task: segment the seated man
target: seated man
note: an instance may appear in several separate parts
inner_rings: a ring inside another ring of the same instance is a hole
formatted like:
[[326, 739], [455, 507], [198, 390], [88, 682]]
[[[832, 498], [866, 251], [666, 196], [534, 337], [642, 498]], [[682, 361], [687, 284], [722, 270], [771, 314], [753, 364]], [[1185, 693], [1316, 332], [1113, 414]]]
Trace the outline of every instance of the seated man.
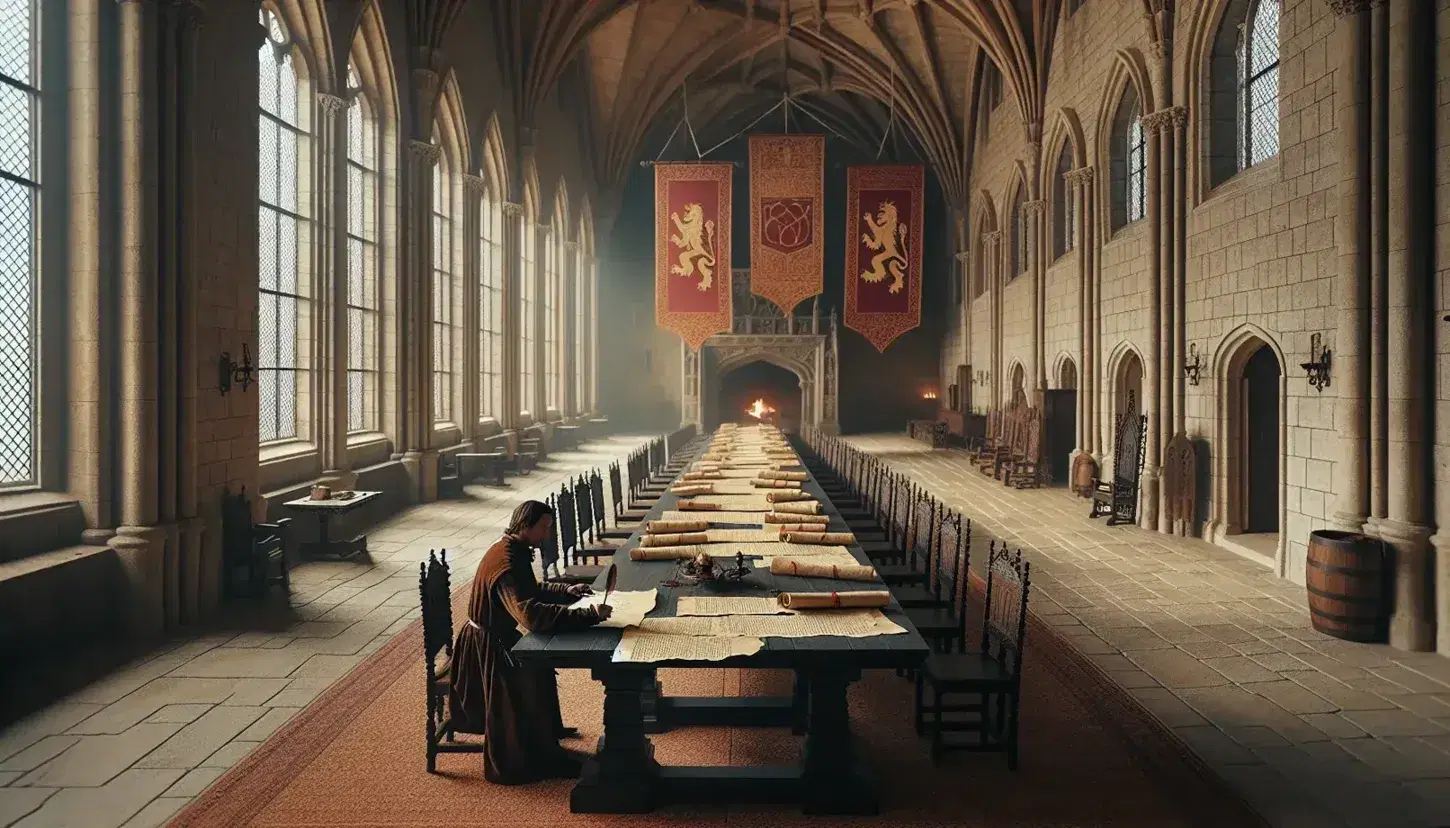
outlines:
[[450, 709], [457, 732], [486, 734], [485, 779], [500, 784], [524, 784], [549, 778], [577, 778], [583, 763], [559, 746], [558, 739], [567, 734], [561, 719], [554, 670], [545, 667], [527, 666], [513, 659], [509, 649], [521, 639], [524, 630], [545, 633], [582, 630], [611, 617], [609, 606], [575, 610], [567, 605], [592, 592], [587, 585], [539, 584], [532, 570], [533, 547], [549, 536], [554, 516], [548, 504], [529, 500], [515, 510], [505, 535], [486, 552], [473, 580], [467, 620], [455, 640]]

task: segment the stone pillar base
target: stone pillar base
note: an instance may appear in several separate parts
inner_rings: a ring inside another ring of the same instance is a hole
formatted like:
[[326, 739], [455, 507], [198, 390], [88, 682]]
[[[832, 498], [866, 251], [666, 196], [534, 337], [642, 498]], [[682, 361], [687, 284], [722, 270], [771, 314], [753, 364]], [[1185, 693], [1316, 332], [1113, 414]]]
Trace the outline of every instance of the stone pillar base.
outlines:
[[1145, 465], [1140, 479], [1140, 507], [1139, 526], [1152, 531], [1168, 532], [1168, 528], [1160, 526], [1159, 518], [1160, 512], [1159, 504], [1160, 486], [1158, 467]]
[[406, 452], [401, 461], [410, 478], [413, 503], [429, 503], [438, 500], [437, 482], [439, 463], [439, 452], [434, 449]]
[[1436, 580], [1434, 585], [1436, 605], [1436, 649], [1442, 655], [1450, 656], [1450, 534], [1442, 530], [1428, 539], [1435, 551], [1435, 566]]
[[205, 559], [202, 546], [205, 523], [200, 517], [189, 517], [182, 520], [179, 525], [179, 556], [182, 563], [180, 583], [180, 620], [182, 624], [194, 624], [201, 620], [203, 611], [202, 594], [202, 584], [206, 576], [203, 570]]
[[156, 527], [162, 534], [165, 575], [164, 605], [165, 615], [165, 629], [170, 630], [179, 627], [182, 620], [181, 605], [181, 584], [184, 559], [181, 554], [180, 541], [180, 526], [175, 523], [167, 523]]
[[1341, 511], [1335, 511], [1330, 517], [1330, 528], [1340, 531], [1356, 533], [1361, 533], [1365, 531], [1367, 516], [1353, 514]]
[[1388, 519], [1370, 518], [1362, 531], [1384, 540], [1392, 559], [1393, 603], [1389, 624], [1389, 644], [1398, 649], [1417, 652], [1433, 651], [1435, 647], [1435, 608], [1431, 594], [1431, 555], [1430, 538], [1432, 530], [1428, 527]]
[[157, 639], [164, 633], [166, 616], [165, 599], [166, 579], [165, 566], [165, 532], [155, 527], [128, 527], [120, 527], [111, 543], [121, 564], [122, 591], [121, 621], [130, 637], [138, 642]]

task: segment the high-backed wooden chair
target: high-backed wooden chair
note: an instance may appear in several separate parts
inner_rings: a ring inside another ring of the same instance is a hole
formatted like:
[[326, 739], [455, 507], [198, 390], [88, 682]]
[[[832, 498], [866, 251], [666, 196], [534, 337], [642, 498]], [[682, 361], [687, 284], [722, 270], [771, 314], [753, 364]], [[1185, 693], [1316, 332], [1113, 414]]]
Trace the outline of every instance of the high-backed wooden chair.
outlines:
[[594, 494], [589, 475], [580, 475], [573, 484], [573, 494], [577, 512], [579, 536], [575, 554], [576, 559], [587, 559], [593, 564], [597, 564], [600, 557], [611, 557], [618, 549], [616, 544], [601, 540], [595, 535], [601, 527], [602, 516], [596, 517], [594, 510]]
[[877, 574], [889, 586], [924, 586], [928, 583], [934, 556], [933, 545], [937, 504], [934, 498], [921, 489], [913, 487], [910, 497], [907, 518], [901, 543], [904, 559], [901, 563], [876, 566]]
[[451, 682], [453, 634], [450, 579], [445, 550], [438, 554], [430, 550], [428, 561], [420, 564], [420, 595], [426, 675], [425, 693], [427, 698], [425, 735], [428, 773], [436, 773], [436, 758], [439, 753], [480, 753], [485, 749], [481, 743], [458, 743], [454, 741], [454, 731], [448, 708]]
[[927, 583], [893, 588], [892, 593], [903, 608], [921, 608], [952, 609], [955, 600], [954, 578], [962, 556], [970, 557], [972, 521], [963, 519], [962, 515], [938, 503], [934, 536]]
[[567, 483], [555, 498], [556, 513], [555, 534], [557, 538], [559, 561], [559, 574], [551, 580], [567, 583], [592, 583], [603, 571], [602, 566], [582, 564], [579, 553], [579, 539], [575, 495]]
[[[934, 579], [934, 589], [939, 590], [943, 579], [950, 584], [945, 596], [936, 591], [937, 603], [912, 606], [903, 604], [907, 617], [926, 641], [938, 652], [965, 651], [965, 623], [969, 589], [967, 580], [969, 576], [970, 543], [961, 543], [961, 516], [957, 514], [951, 519], [941, 521], [942, 535], [950, 535], [949, 542], [942, 547], [942, 557], [952, 561], [949, 571], [944, 568], [940, 576]], [[898, 602], [903, 599], [897, 592]]]
[[[990, 554], [984, 611], [981, 650], [976, 653], [932, 653], [917, 675], [915, 724], [918, 732], [929, 734], [934, 762], [947, 749], [1007, 752], [1008, 768], [1015, 770], [1018, 763], [1018, 729], [1021, 681], [1021, 663], [1025, 638], [1031, 566], [1022, 559], [1020, 550], [1010, 554], [1005, 545]], [[975, 743], [947, 744], [942, 735], [947, 732], [969, 732], [977, 734]], [[967, 703], [952, 703], [951, 696], [966, 696]], [[976, 714], [947, 720], [946, 714]], [[931, 699], [925, 697], [925, 689], [931, 689]]]
[[1025, 413], [1025, 434], [1022, 440], [1022, 450], [1013, 454], [1004, 471], [1003, 479], [1005, 484], [1021, 489], [1040, 486], [1045, 478], [1042, 438], [1044, 413], [1041, 408], [1028, 408]]
[[1144, 457], [1143, 447], [1147, 417], [1134, 413], [1131, 394], [1127, 412], [1118, 416], [1114, 451], [1113, 478], [1109, 481], [1093, 479], [1091, 518], [1108, 515], [1107, 526], [1136, 523], [1139, 495], [1139, 486]]
[[1003, 411], [996, 409], [989, 409], [986, 415], [987, 424], [983, 438], [979, 442], [971, 456], [971, 462], [980, 469], [990, 458], [994, 458], [1003, 435]]
[[280, 584], [286, 589], [290, 588], [287, 557], [287, 548], [291, 519], [283, 518], [274, 523], [253, 523], [253, 504], [244, 487], [236, 495], [224, 488], [221, 498], [223, 569], [223, 590], [230, 594], [236, 569], [245, 569], [250, 590], [255, 597], [261, 597], [269, 584]]
[[1162, 473], [1167, 518], [1174, 533], [1184, 537], [1194, 536], [1197, 492], [1197, 459], [1195, 447], [1191, 438], [1184, 432], [1179, 431], [1165, 446]]

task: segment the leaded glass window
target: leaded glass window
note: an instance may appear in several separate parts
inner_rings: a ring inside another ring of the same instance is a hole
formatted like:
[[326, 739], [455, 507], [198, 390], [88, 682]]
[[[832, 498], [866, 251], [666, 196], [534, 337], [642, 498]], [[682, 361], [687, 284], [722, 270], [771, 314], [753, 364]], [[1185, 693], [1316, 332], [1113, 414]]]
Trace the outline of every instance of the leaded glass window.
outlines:
[[588, 349], [586, 344], [589, 337], [589, 305], [591, 298], [589, 293], [590, 275], [590, 264], [584, 253], [584, 245], [580, 244], [576, 254], [574, 345], [574, 382], [575, 390], [574, 413], [584, 412], [588, 405]]
[[1012, 279], [1025, 273], [1027, 269], [1027, 245], [1026, 218], [1022, 194], [1020, 190], [1014, 200], [1011, 221], [1011, 238], [1012, 244], [1011, 253], [1012, 257], [1010, 273]]
[[299, 438], [299, 399], [307, 381], [305, 368], [298, 356], [298, 332], [309, 301], [301, 284], [299, 240], [306, 230], [306, 206], [299, 197], [299, 158], [305, 138], [298, 103], [300, 85], [294, 61], [292, 40], [276, 15], [269, 10], [262, 12], [268, 35], [258, 52], [259, 92], [259, 324], [257, 366], [260, 442]]
[[1059, 154], [1058, 161], [1053, 179], [1054, 195], [1054, 255], [1059, 258], [1075, 248], [1075, 194], [1075, 188], [1066, 178], [1071, 169], [1071, 160], [1070, 147], [1065, 144]]
[[1126, 200], [1127, 220], [1131, 222], [1143, 219], [1146, 215], [1146, 160], [1147, 154], [1145, 133], [1142, 126], [1140, 114], [1135, 106], [1129, 115], [1126, 140], [1126, 161], [1127, 175]]
[[0, 182], [0, 488], [37, 484], [37, 349], [39, 340], [38, 305], [40, 263], [37, 254], [37, 217], [41, 191], [36, 148], [40, 105], [38, 84], [39, 44], [36, 5], [28, 0], [9, 0], [0, 6], [0, 124]]
[[504, 275], [502, 210], [499, 202], [485, 194], [481, 202], [480, 221], [480, 284], [478, 293], [480, 329], [480, 362], [481, 372], [479, 410], [481, 416], [492, 416], [503, 423], [505, 414], [502, 410], [503, 310], [502, 300]]
[[379, 322], [377, 169], [378, 126], [371, 103], [364, 95], [356, 72], [350, 65], [348, 79], [349, 107], [347, 113], [347, 260], [348, 400], [348, 432], [372, 431], [378, 429], [379, 369]]
[[521, 400], [524, 408], [539, 418], [543, 413], [536, 407], [534, 379], [536, 370], [535, 361], [537, 356], [534, 349], [536, 325], [534, 314], [538, 275], [534, 265], [537, 249], [537, 225], [531, 221], [525, 220], [521, 250], [520, 307], [520, 366]]
[[1280, 5], [1278, 0], [1261, 0], [1251, 7], [1249, 16], [1240, 32], [1238, 51], [1239, 81], [1239, 169], [1255, 165], [1276, 155], [1279, 148], [1278, 78]]
[[[552, 228], [546, 244], [545, 261], [545, 280], [543, 298], [545, 367], [545, 406], [559, 410], [560, 368], [560, 308], [562, 293], [562, 276], [561, 272], [564, 249], [561, 232]], [[554, 227], [558, 227], [560, 223], [556, 218]]]
[[[433, 340], [432, 344], [433, 378], [433, 409], [435, 422], [451, 422], [455, 374], [453, 370], [456, 320], [454, 297], [454, 276], [455, 272], [452, 211], [451, 169], [448, 156], [444, 152], [433, 170], [432, 247], [433, 277]], [[434, 144], [439, 140], [435, 130]]]

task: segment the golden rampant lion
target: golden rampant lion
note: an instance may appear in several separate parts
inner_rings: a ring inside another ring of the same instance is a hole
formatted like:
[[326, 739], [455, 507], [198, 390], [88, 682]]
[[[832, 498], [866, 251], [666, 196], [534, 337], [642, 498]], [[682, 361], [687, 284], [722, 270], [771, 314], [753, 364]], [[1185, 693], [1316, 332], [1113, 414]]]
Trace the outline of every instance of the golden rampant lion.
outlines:
[[869, 231], [862, 234], [862, 241], [871, 251], [878, 251], [871, 260], [871, 270], [862, 272], [860, 278], [870, 283], [880, 283], [890, 274], [893, 280], [888, 289], [892, 294], [902, 291], [908, 263], [908, 228], [899, 222], [897, 208], [893, 202], [885, 201], [880, 204], [875, 221], [869, 212], [861, 216]]
[[677, 265], [671, 266], [671, 273], [679, 276], [694, 277], [697, 267], [702, 279], [698, 286], [701, 291], [709, 290], [713, 282], [713, 269], [716, 263], [714, 244], [715, 222], [704, 219], [701, 204], [689, 203], [684, 206], [684, 219], [677, 213], [672, 213], [671, 219], [679, 233], [670, 236], [670, 243], [681, 249]]

